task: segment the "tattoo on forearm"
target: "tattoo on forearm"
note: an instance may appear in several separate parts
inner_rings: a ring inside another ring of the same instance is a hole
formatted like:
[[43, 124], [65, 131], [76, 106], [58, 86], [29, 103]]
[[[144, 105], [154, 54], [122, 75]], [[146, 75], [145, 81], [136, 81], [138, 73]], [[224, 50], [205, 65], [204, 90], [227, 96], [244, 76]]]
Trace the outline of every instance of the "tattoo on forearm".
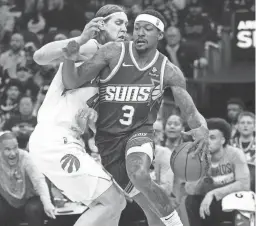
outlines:
[[181, 111], [183, 116], [186, 120], [190, 127], [191, 128], [193, 129], [194, 128], [200, 127], [205, 121], [196, 108], [193, 101], [191, 97], [186, 90], [180, 87], [176, 86], [172, 86], [173, 95], [175, 100], [175, 102], [179, 107]]

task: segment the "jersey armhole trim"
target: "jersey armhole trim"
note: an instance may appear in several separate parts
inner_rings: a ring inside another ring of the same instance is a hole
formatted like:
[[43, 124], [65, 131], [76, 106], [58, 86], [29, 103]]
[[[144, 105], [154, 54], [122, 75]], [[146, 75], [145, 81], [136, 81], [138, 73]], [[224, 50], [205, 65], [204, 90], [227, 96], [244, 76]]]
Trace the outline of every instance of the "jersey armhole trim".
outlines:
[[167, 57], [165, 56], [162, 63], [161, 67], [160, 82], [160, 89], [163, 93], [164, 90], [164, 86], [163, 83], [165, 70], [167, 61]]
[[124, 43], [121, 43], [122, 47], [122, 49], [119, 61], [118, 62], [114, 69], [110, 72], [109, 76], [104, 79], [100, 79], [101, 84], [102, 83], [105, 83], [109, 81], [117, 72], [121, 65], [122, 64], [125, 53], [125, 48]]

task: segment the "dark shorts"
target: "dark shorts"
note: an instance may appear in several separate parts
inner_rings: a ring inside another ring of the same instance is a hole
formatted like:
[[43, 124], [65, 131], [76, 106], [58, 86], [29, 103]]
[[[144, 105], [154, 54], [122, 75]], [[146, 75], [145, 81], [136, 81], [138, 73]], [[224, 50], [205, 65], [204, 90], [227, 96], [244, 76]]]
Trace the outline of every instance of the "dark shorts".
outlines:
[[126, 167], [126, 152], [129, 148], [142, 145], [146, 143], [151, 143], [153, 146], [153, 140], [154, 132], [147, 127], [143, 127], [132, 132], [122, 135], [115, 135], [104, 133], [98, 132], [96, 136], [96, 144], [99, 150], [102, 159], [102, 163], [105, 168], [113, 177], [116, 181], [121, 187], [123, 189], [128, 193], [133, 187], [127, 174]]

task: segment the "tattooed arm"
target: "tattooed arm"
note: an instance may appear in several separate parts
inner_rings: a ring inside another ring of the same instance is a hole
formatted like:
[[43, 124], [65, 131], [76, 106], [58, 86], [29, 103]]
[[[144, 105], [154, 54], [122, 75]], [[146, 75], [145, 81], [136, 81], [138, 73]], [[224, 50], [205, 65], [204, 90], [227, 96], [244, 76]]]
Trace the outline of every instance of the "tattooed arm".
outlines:
[[68, 44], [65, 50], [65, 55], [66, 59], [64, 63], [65, 70], [63, 70], [63, 81], [65, 88], [70, 89], [77, 88], [89, 81], [93, 80], [98, 76], [102, 69], [109, 67], [111, 71], [116, 65], [121, 54], [122, 48], [121, 43], [116, 43], [114, 42], [108, 43], [103, 46], [89, 59], [84, 61], [82, 65], [76, 68], [74, 65], [75, 57], [79, 52], [79, 44], [72, 42]]
[[173, 94], [175, 102], [179, 107], [183, 116], [192, 130], [187, 133], [187, 134], [192, 136], [195, 140], [194, 145], [198, 145], [196, 151], [196, 153], [203, 149], [205, 153], [207, 151], [208, 137], [208, 132], [206, 120], [204, 118], [198, 111], [191, 97], [186, 89], [186, 82], [183, 74], [180, 69], [171, 63], [167, 62], [164, 76], [163, 83], [164, 87], [171, 87]]

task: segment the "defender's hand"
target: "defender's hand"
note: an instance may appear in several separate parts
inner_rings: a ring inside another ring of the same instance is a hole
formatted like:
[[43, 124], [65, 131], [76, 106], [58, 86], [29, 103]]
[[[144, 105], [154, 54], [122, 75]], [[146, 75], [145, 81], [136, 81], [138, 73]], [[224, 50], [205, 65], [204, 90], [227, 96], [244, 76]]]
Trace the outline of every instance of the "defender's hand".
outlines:
[[103, 26], [104, 22], [103, 21], [104, 18], [102, 17], [98, 17], [93, 19], [87, 24], [86, 24], [82, 33], [80, 36], [79, 43], [81, 45], [85, 44], [86, 42], [95, 37], [95, 34], [100, 31], [100, 27]]
[[73, 40], [68, 43], [67, 47], [64, 47], [62, 50], [63, 54], [65, 58], [73, 61], [77, 61], [79, 57], [79, 52], [80, 46], [77, 42]]

